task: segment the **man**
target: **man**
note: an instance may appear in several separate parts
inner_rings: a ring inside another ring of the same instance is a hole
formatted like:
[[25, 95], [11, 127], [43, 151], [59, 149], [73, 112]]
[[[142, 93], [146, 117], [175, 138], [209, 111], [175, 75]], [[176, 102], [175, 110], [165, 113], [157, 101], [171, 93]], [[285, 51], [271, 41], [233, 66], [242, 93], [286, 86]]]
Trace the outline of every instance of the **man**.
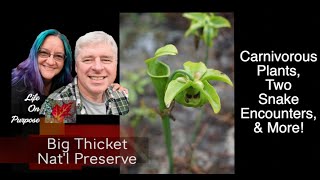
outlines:
[[[75, 52], [75, 70], [77, 74], [73, 81], [67, 85], [57, 90], [51, 94], [49, 96], [43, 104], [39, 113], [47, 116], [45, 117], [54, 117], [63, 114], [63, 113], [57, 113], [57, 111], [69, 110], [71, 113], [70, 105], [70, 101], [75, 102], [76, 114], [108, 115], [123, 115], [129, 112], [128, 98], [128, 94], [126, 89], [114, 83], [117, 75], [117, 54], [118, 50], [117, 45], [113, 38], [113, 37], [102, 31], [93, 31], [95, 32], [90, 32], [79, 38], [76, 43]], [[59, 106], [54, 102], [58, 102]], [[68, 113], [64, 113], [66, 116]]]

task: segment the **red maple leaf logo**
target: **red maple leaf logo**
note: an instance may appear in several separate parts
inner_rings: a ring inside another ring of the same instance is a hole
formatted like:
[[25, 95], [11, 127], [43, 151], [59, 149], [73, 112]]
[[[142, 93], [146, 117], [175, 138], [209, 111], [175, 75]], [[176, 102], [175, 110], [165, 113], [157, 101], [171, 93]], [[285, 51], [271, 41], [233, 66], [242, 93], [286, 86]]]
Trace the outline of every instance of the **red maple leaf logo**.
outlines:
[[57, 104], [53, 107], [52, 112], [53, 117], [60, 123], [63, 123], [66, 116], [70, 116], [71, 115], [70, 112], [72, 104], [72, 102], [64, 104], [61, 106], [60, 106]]

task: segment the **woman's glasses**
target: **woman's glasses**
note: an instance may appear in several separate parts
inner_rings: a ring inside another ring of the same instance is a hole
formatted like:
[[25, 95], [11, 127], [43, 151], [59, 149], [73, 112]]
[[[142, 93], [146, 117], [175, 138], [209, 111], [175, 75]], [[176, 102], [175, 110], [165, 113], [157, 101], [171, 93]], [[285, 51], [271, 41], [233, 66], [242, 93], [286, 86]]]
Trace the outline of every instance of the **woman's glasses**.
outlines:
[[65, 61], [63, 60], [67, 57], [63, 54], [59, 53], [56, 54], [52, 54], [44, 50], [39, 50], [38, 52], [38, 56], [42, 58], [48, 58], [52, 56], [50, 55], [53, 55], [53, 59], [57, 61]]

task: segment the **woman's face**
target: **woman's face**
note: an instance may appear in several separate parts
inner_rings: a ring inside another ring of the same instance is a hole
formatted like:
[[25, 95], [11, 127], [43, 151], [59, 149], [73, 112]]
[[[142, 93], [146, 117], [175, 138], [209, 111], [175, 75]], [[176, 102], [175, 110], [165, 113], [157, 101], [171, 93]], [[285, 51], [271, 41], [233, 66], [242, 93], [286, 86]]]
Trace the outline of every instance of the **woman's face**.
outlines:
[[43, 43], [38, 52], [38, 64], [40, 73], [44, 81], [50, 82], [57, 74], [59, 74], [63, 67], [64, 66], [65, 54], [64, 48], [62, 40], [55, 36], [51, 35], [47, 37], [46, 38]]

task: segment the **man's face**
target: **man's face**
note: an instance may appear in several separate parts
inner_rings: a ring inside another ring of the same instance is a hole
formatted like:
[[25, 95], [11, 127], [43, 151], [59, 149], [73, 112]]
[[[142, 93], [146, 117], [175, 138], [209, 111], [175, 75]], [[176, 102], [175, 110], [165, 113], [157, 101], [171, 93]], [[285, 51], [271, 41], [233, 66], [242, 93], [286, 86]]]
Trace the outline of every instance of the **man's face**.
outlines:
[[86, 46], [82, 48], [79, 54], [76, 58], [76, 67], [75, 69], [77, 73], [78, 77], [78, 85], [80, 90], [83, 95], [90, 96], [95, 96], [102, 95], [109, 85], [110, 85], [115, 81], [117, 73], [117, 61], [116, 56], [112, 50], [110, 45], [104, 43], [100, 44], [91, 44]]

